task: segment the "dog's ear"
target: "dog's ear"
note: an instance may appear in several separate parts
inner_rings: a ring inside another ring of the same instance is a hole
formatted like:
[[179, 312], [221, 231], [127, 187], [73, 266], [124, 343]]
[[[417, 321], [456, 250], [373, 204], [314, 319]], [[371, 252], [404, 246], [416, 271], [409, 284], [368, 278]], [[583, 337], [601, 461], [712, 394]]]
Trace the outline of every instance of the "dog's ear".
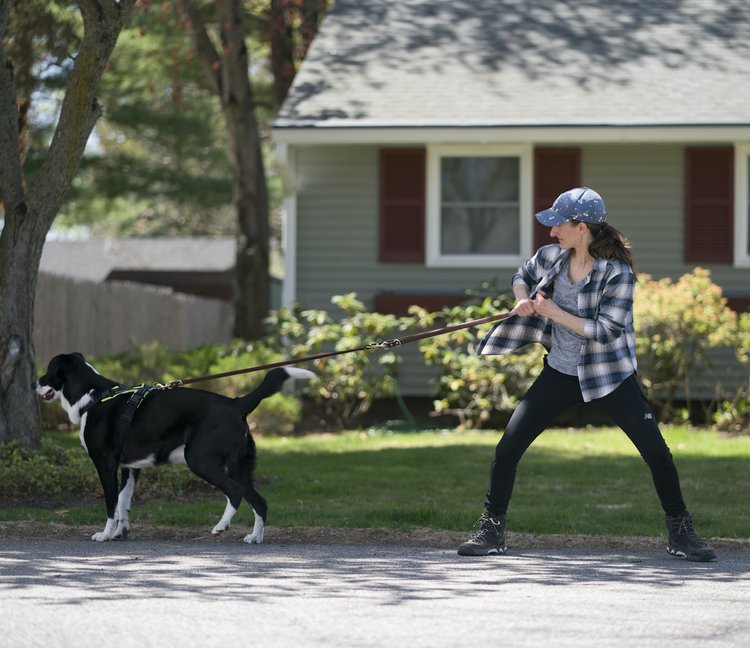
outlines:
[[70, 355], [77, 357], [85, 363], [86, 361], [86, 360], [83, 354], [79, 352], [75, 352]]

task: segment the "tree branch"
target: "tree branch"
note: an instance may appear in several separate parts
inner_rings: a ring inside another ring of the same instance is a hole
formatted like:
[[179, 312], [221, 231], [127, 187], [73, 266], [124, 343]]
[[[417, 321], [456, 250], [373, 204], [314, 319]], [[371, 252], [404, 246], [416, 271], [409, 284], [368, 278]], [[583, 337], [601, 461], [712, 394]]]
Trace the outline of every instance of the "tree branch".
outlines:
[[75, 175], [89, 137], [103, 110], [96, 98], [96, 89], [114, 48], [125, 21], [136, 0], [77, 0], [84, 20], [84, 36], [72, 71], [55, 132], [46, 157], [28, 193], [28, 200], [34, 212], [40, 216], [38, 226], [46, 232], [49, 228], [61, 205]]

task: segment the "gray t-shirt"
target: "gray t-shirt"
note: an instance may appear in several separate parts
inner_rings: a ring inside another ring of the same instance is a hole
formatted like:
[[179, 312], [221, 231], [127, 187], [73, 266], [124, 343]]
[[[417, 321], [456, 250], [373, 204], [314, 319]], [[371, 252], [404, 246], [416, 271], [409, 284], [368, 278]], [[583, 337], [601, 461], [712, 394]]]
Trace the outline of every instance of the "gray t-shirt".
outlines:
[[[554, 369], [564, 374], [576, 376], [582, 348], [585, 339], [563, 326], [553, 322], [552, 327], [552, 338], [551, 349], [547, 358], [547, 363]], [[568, 275], [568, 264], [566, 263], [555, 279], [552, 299], [562, 310], [579, 317], [578, 296], [586, 280], [586, 277], [577, 283], [572, 285]]]

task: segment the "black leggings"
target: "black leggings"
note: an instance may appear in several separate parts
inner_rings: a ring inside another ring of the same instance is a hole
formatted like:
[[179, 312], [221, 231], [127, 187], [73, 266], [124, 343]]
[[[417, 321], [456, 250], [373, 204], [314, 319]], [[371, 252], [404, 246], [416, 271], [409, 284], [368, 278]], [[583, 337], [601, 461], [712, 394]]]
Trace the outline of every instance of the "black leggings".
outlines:
[[[545, 364], [544, 368], [514, 412], [496, 448], [494, 461], [491, 466], [485, 506], [493, 514], [505, 514], [511, 497], [518, 463], [529, 446], [560, 413], [583, 400], [577, 377], [561, 373]], [[655, 487], [665, 513], [671, 516], [679, 515], [685, 511], [678, 475], [671, 453], [650, 410], [646, 397], [634, 373], [609, 394], [592, 402], [611, 417], [616, 424], [627, 434], [650, 469]]]

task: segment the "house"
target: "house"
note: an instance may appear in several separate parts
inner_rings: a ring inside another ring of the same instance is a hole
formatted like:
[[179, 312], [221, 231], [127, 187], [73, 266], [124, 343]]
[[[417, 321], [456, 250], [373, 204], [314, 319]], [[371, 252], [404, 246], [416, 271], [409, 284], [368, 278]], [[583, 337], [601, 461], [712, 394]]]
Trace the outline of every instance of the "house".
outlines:
[[744, 0], [668, 0], [664, 2], [597, 0], [411, 0], [368, 2], [337, 0], [312, 46], [272, 129], [286, 173], [284, 302], [329, 309], [331, 295], [355, 291], [372, 309], [401, 313], [410, 302], [432, 307], [459, 302], [465, 291], [493, 278], [506, 287], [519, 263], [550, 238], [532, 217], [565, 189], [585, 184], [604, 196], [611, 223], [630, 238], [640, 273], [676, 278], [698, 266], [708, 268], [736, 310], [750, 310], [750, 4]]

